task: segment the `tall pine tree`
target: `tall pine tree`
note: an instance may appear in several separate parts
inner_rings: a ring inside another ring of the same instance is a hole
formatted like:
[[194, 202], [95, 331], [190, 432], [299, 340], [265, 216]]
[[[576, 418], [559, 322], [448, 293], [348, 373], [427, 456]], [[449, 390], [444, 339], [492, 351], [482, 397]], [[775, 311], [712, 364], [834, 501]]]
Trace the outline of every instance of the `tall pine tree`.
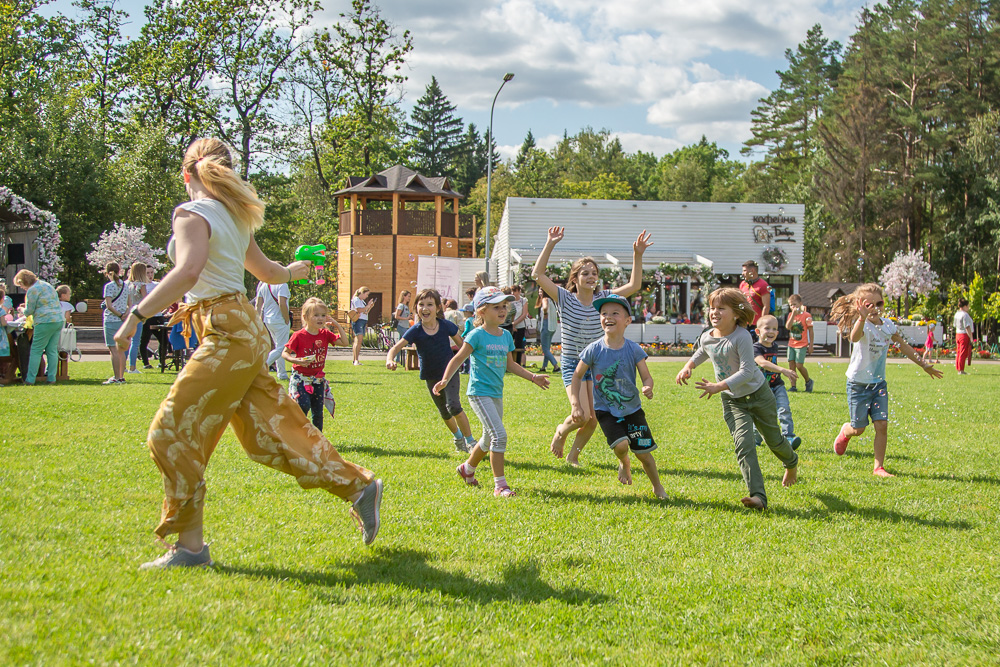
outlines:
[[411, 114], [411, 122], [406, 124], [405, 128], [408, 135], [412, 138], [411, 151], [411, 164], [419, 172], [429, 176], [455, 176], [457, 163], [463, 148], [463, 120], [455, 115], [456, 106], [450, 103], [441, 90], [436, 78], [432, 76], [423, 96], [419, 98]]

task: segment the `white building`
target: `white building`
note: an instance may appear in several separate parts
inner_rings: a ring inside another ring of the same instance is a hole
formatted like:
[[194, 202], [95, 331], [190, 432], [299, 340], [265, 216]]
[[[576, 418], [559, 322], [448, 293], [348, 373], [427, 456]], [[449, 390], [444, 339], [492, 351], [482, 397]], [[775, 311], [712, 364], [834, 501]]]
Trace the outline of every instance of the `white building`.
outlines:
[[[632, 243], [643, 229], [651, 233], [654, 245], [646, 251], [643, 261], [644, 269], [655, 269], [660, 263], [710, 265], [722, 284], [738, 284], [744, 261], [755, 259], [781, 302], [798, 289], [798, 281], [803, 269], [803, 232], [804, 204], [760, 204], [519, 198], [508, 198], [491, 257], [491, 271], [500, 286], [511, 285], [521, 267], [533, 265], [547, 238], [547, 229], [552, 226], [566, 227], [565, 236], [550, 257], [549, 264], [556, 264], [591, 255], [603, 266], [619, 265], [627, 271], [631, 269]], [[678, 285], [681, 302], [690, 306], [691, 285]], [[767, 262], [783, 255], [785, 262]]]

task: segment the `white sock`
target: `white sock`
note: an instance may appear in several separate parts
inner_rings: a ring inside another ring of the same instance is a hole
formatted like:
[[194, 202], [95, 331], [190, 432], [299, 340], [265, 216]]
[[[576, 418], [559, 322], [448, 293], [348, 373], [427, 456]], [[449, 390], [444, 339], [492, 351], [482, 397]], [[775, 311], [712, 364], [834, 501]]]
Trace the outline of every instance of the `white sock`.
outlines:
[[472, 474], [476, 471], [476, 466], [472, 465], [467, 461], [466, 462], [462, 464], [465, 466], [465, 472], [468, 474]]
[[500, 477], [494, 477], [495, 485], [496, 488], [503, 488], [507, 486], [505, 475]]

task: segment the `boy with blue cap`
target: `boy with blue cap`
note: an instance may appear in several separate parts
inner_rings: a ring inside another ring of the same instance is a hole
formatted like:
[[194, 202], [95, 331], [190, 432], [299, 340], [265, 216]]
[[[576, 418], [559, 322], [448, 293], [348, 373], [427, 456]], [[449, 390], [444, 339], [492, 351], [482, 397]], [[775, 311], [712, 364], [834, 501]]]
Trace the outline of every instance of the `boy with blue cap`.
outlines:
[[653, 395], [653, 381], [645, 361], [648, 356], [637, 343], [625, 338], [625, 330], [633, 318], [628, 300], [616, 293], [594, 300], [593, 306], [599, 313], [604, 336], [585, 347], [573, 375], [571, 396], [572, 420], [579, 422], [585, 418], [578, 396], [583, 379], [589, 370], [593, 369], [595, 415], [609, 445], [620, 461], [618, 479], [624, 485], [632, 485], [629, 449], [635, 454], [652, 484], [655, 496], [664, 500], [667, 496], [659, 478], [652, 452], [656, 447], [641, 406], [641, 399], [636, 387], [636, 370], [642, 380], [642, 394], [651, 399]]

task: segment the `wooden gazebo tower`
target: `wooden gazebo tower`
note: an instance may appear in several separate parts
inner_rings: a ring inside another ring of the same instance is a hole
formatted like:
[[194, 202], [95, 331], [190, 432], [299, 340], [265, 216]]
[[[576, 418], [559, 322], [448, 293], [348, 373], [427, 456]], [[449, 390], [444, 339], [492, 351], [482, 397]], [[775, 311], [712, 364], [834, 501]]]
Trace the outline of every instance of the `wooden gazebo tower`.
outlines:
[[[475, 257], [476, 220], [474, 216], [458, 213], [459, 200], [464, 196], [450, 189], [448, 177], [427, 177], [399, 164], [370, 177], [349, 177], [346, 188], [337, 191], [339, 219], [337, 292], [339, 308], [346, 310], [354, 291], [361, 286], [369, 287], [376, 302], [369, 320], [390, 319], [399, 292], [405, 288], [413, 292], [417, 277], [417, 260], [418, 256]], [[434, 210], [407, 208], [407, 204], [434, 203]], [[389, 208], [369, 209], [370, 202], [392, 202]]]

